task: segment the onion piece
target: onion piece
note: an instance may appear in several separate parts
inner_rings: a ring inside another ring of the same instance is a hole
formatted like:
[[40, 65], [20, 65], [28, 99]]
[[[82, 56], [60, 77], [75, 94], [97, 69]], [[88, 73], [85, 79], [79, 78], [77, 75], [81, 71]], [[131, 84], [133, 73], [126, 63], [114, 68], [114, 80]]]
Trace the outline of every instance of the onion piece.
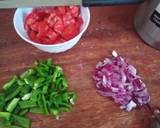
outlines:
[[98, 63], [96, 66], [95, 72], [93, 78], [95, 82], [95, 85], [98, 91], [97, 92], [101, 95], [107, 97], [112, 97], [116, 103], [120, 104], [120, 108], [127, 110], [125, 111], [130, 111], [134, 108], [138, 106], [140, 107], [141, 106], [148, 104], [150, 101], [150, 97], [147, 89], [144, 83], [141, 79], [137, 72], [136, 68], [128, 63], [124, 58], [118, 55], [116, 51], [113, 51], [112, 53], [113, 57], [111, 59], [107, 58], [103, 61]]

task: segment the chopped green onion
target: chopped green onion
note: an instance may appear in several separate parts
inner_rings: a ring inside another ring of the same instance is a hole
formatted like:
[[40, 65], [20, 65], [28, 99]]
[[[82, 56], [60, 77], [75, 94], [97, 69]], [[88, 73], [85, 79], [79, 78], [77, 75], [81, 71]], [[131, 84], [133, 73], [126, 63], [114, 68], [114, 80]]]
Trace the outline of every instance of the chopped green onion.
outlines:
[[26, 84], [26, 86], [25, 84], [20, 92], [20, 96], [23, 97], [23, 96], [31, 91], [31, 86], [30, 86]]
[[58, 116], [60, 115], [60, 111], [56, 108], [51, 108], [50, 110], [53, 115]]
[[24, 109], [20, 111], [19, 115], [21, 116], [25, 115], [28, 111], [28, 109]]
[[42, 91], [45, 95], [48, 91], [48, 85], [45, 85], [42, 90]]
[[28, 76], [34, 75], [35, 72], [34, 69], [28, 69], [28, 70], [21, 74], [20, 77], [23, 79]]
[[36, 79], [34, 76], [28, 76], [24, 78], [25, 83], [30, 85], [31, 87], [32, 85]]
[[30, 124], [30, 120], [29, 120], [24, 117], [23, 116], [28, 112], [43, 114], [47, 115], [51, 113], [57, 118], [55, 119], [59, 119], [61, 113], [64, 112], [71, 112], [72, 108], [72, 106], [75, 102], [76, 98], [76, 93], [72, 92], [68, 92], [68, 84], [63, 72], [62, 68], [59, 66], [53, 65], [51, 59], [49, 59], [41, 62], [39, 61], [35, 62], [35, 67], [29, 69], [21, 75], [19, 76], [13, 76], [13, 78], [3, 86], [3, 91], [0, 95], [0, 117], [5, 121], [1, 122], [0, 121], [0, 126], [8, 128], [29, 128]]
[[12, 125], [10, 126], [6, 127], [8, 128], [21, 128], [23, 127]]
[[6, 128], [12, 123], [10, 121], [5, 119], [6, 120], [1, 120], [0, 123], [0, 128], [5, 128], [6, 126]]
[[32, 93], [32, 95], [30, 99], [33, 101], [38, 101], [38, 95], [41, 94], [41, 90], [36, 89], [38, 90], [33, 90]]
[[61, 106], [60, 109], [63, 113], [63, 111], [66, 112], [71, 112], [72, 108], [70, 104], [66, 103], [61, 103], [60, 106]]
[[28, 101], [19, 101], [19, 105], [21, 109], [32, 108], [32, 107], [36, 107], [37, 105], [35, 101], [30, 100]]
[[49, 114], [49, 113], [46, 100], [44, 95], [42, 95], [42, 98], [44, 110], [45, 114]]
[[72, 92], [69, 92], [68, 94], [70, 99], [70, 103], [74, 105], [77, 98], [77, 97], [76, 93]]
[[15, 124], [17, 124], [25, 128], [29, 128], [30, 124], [30, 120], [24, 117], [15, 115], [12, 115], [13, 120], [17, 123]]
[[12, 79], [10, 81], [3, 85], [3, 89], [6, 90], [9, 88], [17, 81], [18, 78], [15, 74]]
[[12, 113], [17, 115], [17, 113], [18, 115], [21, 110], [21, 109], [18, 104], [17, 107], [15, 109]]
[[32, 95], [32, 93], [29, 93], [25, 94], [22, 98], [23, 102], [25, 100], [29, 100]]
[[40, 87], [43, 86], [43, 82], [45, 81], [45, 78], [41, 77], [39, 78], [34, 82], [34, 86], [33, 89], [35, 89], [35, 90]]
[[60, 77], [61, 74], [63, 74], [63, 71], [61, 67], [57, 66], [55, 68], [54, 74], [52, 76], [52, 81], [55, 82], [56, 82], [56, 78]]
[[11, 116], [11, 113], [7, 112], [0, 112], [0, 118], [5, 118], [3, 119], [9, 120]]
[[65, 107], [60, 107], [60, 111], [65, 112], [71, 112], [73, 110], [71, 108]]
[[24, 80], [20, 79], [18, 79], [17, 82], [17, 84], [22, 86], [23, 85], [25, 84]]
[[43, 108], [35, 107], [37, 108], [31, 108], [29, 112], [34, 113], [43, 114], [47, 114], [45, 113]]
[[6, 97], [6, 96], [10, 95], [13, 91], [17, 89], [19, 86], [17, 83], [14, 83], [11, 87], [4, 91], [3, 91], [5, 95], [5, 99]]
[[22, 88], [23, 87], [19, 85], [18, 88], [8, 95], [6, 96], [5, 101], [7, 101], [13, 98], [18, 95]]
[[5, 98], [4, 94], [0, 93], [0, 110], [2, 110], [4, 108], [5, 104]]
[[5, 109], [9, 112], [12, 112], [16, 107], [18, 103], [18, 101], [21, 99], [19, 98], [14, 98], [9, 104], [7, 108]]
[[38, 105], [39, 107], [43, 108], [43, 103], [42, 94], [41, 93], [37, 95], [37, 99]]
[[40, 75], [44, 77], [48, 75], [47, 74], [45, 70], [43, 68], [39, 67], [35, 67], [35, 69]]

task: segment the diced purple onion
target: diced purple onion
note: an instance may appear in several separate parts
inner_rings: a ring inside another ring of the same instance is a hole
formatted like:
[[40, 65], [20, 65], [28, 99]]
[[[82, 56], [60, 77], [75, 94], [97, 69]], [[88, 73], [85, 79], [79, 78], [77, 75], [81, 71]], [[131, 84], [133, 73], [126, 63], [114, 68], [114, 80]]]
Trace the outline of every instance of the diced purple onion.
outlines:
[[96, 70], [94, 75], [93, 78], [95, 80], [97, 91], [100, 95], [107, 97], [112, 97], [116, 103], [120, 104], [121, 105], [120, 108], [127, 110], [125, 111], [130, 111], [134, 108], [138, 106], [140, 107], [141, 106], [148, 104], [150, 100], [150, 97], [147, 89], [144, 83], [141, 79], [137, 72], [136, 68], [128, 63], [125, 59], [120, 56], [114, 51], [112, 53], [113, 57], [110, 59], [106, 58], [103, 62], [99, 62], [96, 66]]

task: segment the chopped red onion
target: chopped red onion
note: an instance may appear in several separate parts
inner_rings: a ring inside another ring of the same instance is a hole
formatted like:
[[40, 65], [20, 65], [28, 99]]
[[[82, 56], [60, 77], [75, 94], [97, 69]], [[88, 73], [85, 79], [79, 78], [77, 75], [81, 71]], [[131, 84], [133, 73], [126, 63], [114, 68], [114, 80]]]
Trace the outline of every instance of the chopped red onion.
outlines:
[[121, 105], [120, 108], [127, 110], [125, 111], [130, 111], [134, 108], [138, 106], [140, 106], [139, 107], [149, 103], [150, 99], [150, 97], [147, 88], [146, 88], [144, 83], [141, 79], [137, 72], [136, 68], [128, 63], [127, 61], [116, 53], [116, 51], [113, 51], [112, 53], [113, 57], [110, 59], [106, 58], [103, 62], [99, 62], [96, 66], [96, 70], [94, 75], [93, 78], [95, 81], [97, 90], [100, 95], [113, 98], [115, 102]]

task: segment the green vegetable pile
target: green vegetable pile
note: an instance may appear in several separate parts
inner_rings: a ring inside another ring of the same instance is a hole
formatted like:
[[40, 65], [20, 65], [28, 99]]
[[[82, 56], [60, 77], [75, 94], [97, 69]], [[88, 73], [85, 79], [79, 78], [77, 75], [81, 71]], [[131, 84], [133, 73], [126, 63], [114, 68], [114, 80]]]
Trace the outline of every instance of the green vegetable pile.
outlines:
[[3, 89], [0, 94], [0, 127], [7, 128], [29, 128], [31, 122], [28, 118], [24, 117], [27, 112], [43, 114], [48, 115], [48, 114], [52, 114], [58, 119], [61, 113], [64, 112], [69, 112], [72, 110], [72, 106], [73, 106], [76, 99], [76, 93], [74, 92], [68, 92], [68, 86], [67, 81], [64, 75], [63, 71], [61, 67], [56, 65], [53, 65], [51, 59], [47, 59], [47, 60], [40, 62], [41, 61], [36, 61], [34, 67], [29, 69], [25, 72], [19, 76], [13, 76], [13, 78], [3, 86]]

